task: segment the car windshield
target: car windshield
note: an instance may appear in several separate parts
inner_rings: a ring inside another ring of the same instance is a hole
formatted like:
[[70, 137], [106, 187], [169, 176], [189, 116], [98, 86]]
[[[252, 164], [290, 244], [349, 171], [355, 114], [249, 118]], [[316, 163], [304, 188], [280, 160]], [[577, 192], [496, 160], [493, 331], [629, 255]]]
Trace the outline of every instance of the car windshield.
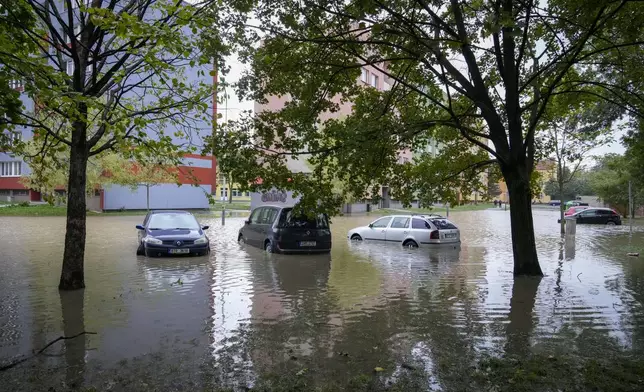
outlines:
[[317, 229], [325, 229], [329, 227], [328, 219], [325, 215], [321, 214], [316, 217], [318, 218], [309, 218], [305, 216], [294, 216], [292, 209], [288, 208], [283, 210], [280, 216], [279, 227], [284, 228], [294, 228]]
[[200, 229], [198, 223], [193, 215], [184, 213], [162, 213], [160, 214], [152, 214], [147, 227], [151, 230], [183, 229], [196, 230]]
[[432, 219], [431, 221], [439, 230], [452, 229], [457, 229], [457, 228], [454, 224], [449, 221], [445, 219]]

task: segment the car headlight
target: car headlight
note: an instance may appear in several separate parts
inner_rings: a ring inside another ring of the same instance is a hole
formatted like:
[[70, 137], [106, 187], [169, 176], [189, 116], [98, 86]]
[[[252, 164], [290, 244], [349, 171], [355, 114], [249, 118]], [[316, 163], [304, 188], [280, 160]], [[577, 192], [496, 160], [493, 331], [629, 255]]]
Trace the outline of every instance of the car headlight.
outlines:
[[159, 245], [163, 243], [162, 240], [160, 240], [156, 238], [148, 236], [147, 235], [144, 239], [144, 243], [145, 242], [149, 244], [155, 244]]
[[195, 240], [194, 244], [204, 244], [208, 243], [208, 240], [206, 236], [203, 236]]

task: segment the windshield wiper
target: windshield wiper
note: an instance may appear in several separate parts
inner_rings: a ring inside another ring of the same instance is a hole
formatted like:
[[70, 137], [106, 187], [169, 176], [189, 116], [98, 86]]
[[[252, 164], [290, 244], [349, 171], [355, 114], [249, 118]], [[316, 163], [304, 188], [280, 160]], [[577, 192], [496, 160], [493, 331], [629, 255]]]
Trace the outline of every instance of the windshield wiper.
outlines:
[[182, 227], [178, 227], [174, 229], [177, 230], [192, 230], [194, 229]]
[[149, 230], [164, 230], [161, 228], [149, 228]]

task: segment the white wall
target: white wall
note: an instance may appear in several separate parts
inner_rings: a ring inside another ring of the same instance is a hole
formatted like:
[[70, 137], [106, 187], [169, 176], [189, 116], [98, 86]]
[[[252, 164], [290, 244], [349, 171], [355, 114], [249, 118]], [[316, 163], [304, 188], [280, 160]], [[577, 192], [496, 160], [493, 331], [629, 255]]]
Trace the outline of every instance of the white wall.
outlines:
[[[208, 209], [210, 206], [205, 193], [211, 193], [211, 185], [203, 185], [199, 187], [188, 185], [179, 186], [175, 184], [160, 184], [150, 188], [150, 209]], [[133, 191], [127, 187], [114, 185], [104, 190], [104, 210], [127, 209], [146, 209], [146, 187], [142, 186]]]

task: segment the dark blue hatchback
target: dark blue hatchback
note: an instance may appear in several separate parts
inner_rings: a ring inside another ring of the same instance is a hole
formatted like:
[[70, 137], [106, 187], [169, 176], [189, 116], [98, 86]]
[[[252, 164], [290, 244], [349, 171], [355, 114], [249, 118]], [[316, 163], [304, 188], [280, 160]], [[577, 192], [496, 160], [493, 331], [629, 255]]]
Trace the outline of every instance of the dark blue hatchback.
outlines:
[[149, 257], [169, 255], [204, 255], [210, 252], [209, 240], [203, 231], [208, 229], [208, 226], [201, 227], [193, 214], [186, 211], [172, 211], [159, 210], [149, 212], [146, 216], [142, 225], [137, 225], [139, 245], [137, 251], [137, 255], [145, 255]]

